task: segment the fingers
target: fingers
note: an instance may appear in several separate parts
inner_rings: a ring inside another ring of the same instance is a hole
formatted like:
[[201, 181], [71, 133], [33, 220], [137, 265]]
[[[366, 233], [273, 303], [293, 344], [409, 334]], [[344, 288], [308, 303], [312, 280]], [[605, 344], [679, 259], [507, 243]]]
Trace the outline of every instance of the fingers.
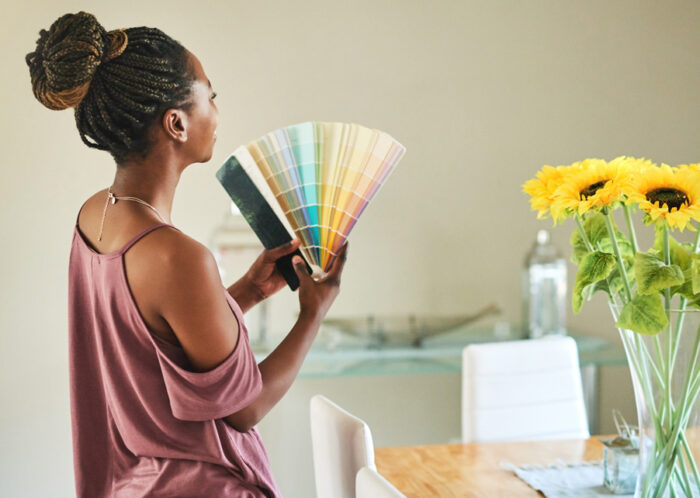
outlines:
[[300, 285], [304, 285], [309, 282], [318, 283], [322, 283], [327, 282], [339, 285], [340, 281], [340, 276], [343, 270], [347, 257], [348, 245], [347, 241], [336, 254], [331, 268], [325, 277], [321, 280], [315, 281], [308, 272], [305, 264], [302, 258], [295, 255], [292, 259], [292, 263], [297, 274], [300, 280]]
[[309, 280], [312, 280], [312, 278], [308, 272], [305, 264], [303, 259], [297, 255], [292, 258], [292, 262], [295, 271], [299, 279], [301, 285], [307, 285]]
[[265, 251], [265, 258], [269, 261], [275, 261], [280, 258], [297, 250], [301, 244], [300, 239], [296, 238], [280, 246]]
[[340, 280], [340, 276], [342, 272], [347, 258], [348, 246], [347, 240], [338, 252], [337, 252], [331, 268], [328, 273], [324, 281], [330, 279], [335, 279]]

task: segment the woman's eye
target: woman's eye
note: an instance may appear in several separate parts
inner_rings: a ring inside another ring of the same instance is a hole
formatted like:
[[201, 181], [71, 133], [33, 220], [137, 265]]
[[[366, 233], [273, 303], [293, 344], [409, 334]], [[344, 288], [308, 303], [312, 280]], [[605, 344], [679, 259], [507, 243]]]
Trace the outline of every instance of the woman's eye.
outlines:
[[218, 93], [214, 92], [211, 97], [212, 100], [216, 98], [217, 94]]

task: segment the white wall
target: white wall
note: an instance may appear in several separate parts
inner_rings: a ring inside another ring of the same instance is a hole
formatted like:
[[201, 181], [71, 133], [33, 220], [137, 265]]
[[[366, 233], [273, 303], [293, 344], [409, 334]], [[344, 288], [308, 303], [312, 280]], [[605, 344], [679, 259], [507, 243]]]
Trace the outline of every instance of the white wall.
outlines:
[[[71, 231], [79, 205], [88, 195], [110, 184], [114, 167], [108, 154], [86, 148], [79, 139], [71, 111], [51, 112], [34, 100], [24, 56], [33, 49], [39, 32], [62, 14], [83, 9], [94, 13], [107, 29], [143, 25], [159, 27], [197, 54], [219, 95], [220, 123], [217, 148], [211, 163], [193, 166], [182, 176], [172, 218], [180, 228], [205, 243], [226, 207], [227, 198], [213, 174], [233, 148], [277, 127], [307, 120], [356, 122], [387, 131], [408, 147], [407, 155], [355, 229], [341, 294], [330, 314], [341, 316], [375, 313], [462, 313], [496, 301], [512, 321], [519, 319], [519, 269], [536, 230], [551, 223], [537, 221], [519, 187], [543, 164], [562, 164], [590, 156], [638, 155], [669, 163], [698, 162], [700, 80], [696, 49], [700, 44], [700, 6], [697, 2], [561, 1], [405, 1], [189, 2], [181, 0], [131, 3], [30, 0], [5, 7], [0, 34], [3, 106], [0, 130], [3, 158], [0, 188], [2, 239], [0, 266], [0, 393], [0, 496], [69, 496], [73, 494], [67, 362], [66, 273]], [[424, 388], [429, 379], [386, 378], [363, 380], [363, 390], [343, 383], [298, 384], [278, 411], [290, 409], [295, 420], [306, 420], [301, 410], [313, 392], [323, 392], [372, 420], [379, 445], [397, 442], [389, 428], [366, 409], [368, 395], [386, 400], [412, 392], [411, 381]], [[634, 417], [627, 370], [619, 367], [603, 372], [603, 431], [610, 432], [610, 409], [619, 406], [628, 418]], [[308, 473], [295, 482], [289, 469], [295, 448], [285, 448], [261, 425], [282, 489], [291, 497], [311, 481]], [[611, 340], [618, 340], [604, 302], [599, 297], [568, 325]], [[566, 250], [573, 226], [569, 222], [553, 232], [553, 241]]]

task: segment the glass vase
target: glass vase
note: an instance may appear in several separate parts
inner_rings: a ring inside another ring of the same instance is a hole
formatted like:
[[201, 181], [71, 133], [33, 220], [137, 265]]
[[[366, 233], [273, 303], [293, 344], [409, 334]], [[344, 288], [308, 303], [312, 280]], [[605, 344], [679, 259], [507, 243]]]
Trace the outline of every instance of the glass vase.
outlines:
[[[666, 310], [669, 325], [658, 334], [651, 336], [624, 329], [619, 329], [631, 374], [635, 397], [640, 435], [639, 449], [640, 469], [634, 497], [700, 497], [700, 476], [697, 465], [700, 448], [698, 393], [700, 389], [700, 309], [687, 309], [684, 299], [673, 308], [670, 304]], [[616, 303], [609, 303], [616, 323], [622, 308]]]

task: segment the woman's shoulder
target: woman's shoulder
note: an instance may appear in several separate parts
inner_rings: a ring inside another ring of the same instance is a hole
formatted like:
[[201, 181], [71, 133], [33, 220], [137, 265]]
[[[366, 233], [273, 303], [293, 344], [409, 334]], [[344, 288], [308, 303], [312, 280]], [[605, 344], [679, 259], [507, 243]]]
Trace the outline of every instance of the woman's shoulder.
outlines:
[[128, 260], [130, 251], [126, 253], [128, 269], [136, 298], [140, 298], [153, 324], [166, 322], [183, 349], [195, 372], [205, 372], [219, 365], [232, 354], [239, 338], [238, 317], [228, 301], [215, 258], [208, 248], [193, 238], [173, 228], [165, 227], [154, 231], [133, 249], [132, 260]]
[[217, 319], [230, 327], [230, 320], [222, 314], [228, 311], [224, 289], [215, 258], [206, 246], [174, 227], [166, 225], [150, 232], [124, 253], [124, 265], [127, 280], [133, 296], [142, 315], [151, 329], [164, 331], [175, 344], [175, 335], [189, 356], [191, 349], [190, 331], [197, 328], [187, 321], [196, 319], [203, 323]]
[[[163, 263], [180, 258], [208, 258], [213, 256], [206, 246], [172, 225], [165, 225], [148, 233], [149, 228], [160, 224], [148, 210], [127, 201], [119, 201], [106, 207], [108, 189], [103, 189], [90, 196], [81, 206], [76, 220], [79, 229], [101, 253], [111, 252], [122, 248], [131, 240], [133, 244], [125, 253], [138, 254], [138, 259], [148, 260], [149, 264]], [[97, 240], [101, 223], [103, 226], [103, 241]]]
[[188, 292], [206, 285], [219, 289], [220, 277], [218, 267], [212, 252], [203, 244], [194, 238], [171, 226], [164, 226], [151, 232], [126, 252], [127, 264], [131, 265], [132, 270], [142, 278], [148, 280], [151, 286], [159, 286], [167, 295], [176, 292]]
[[95, 193], [85, 200], [80, 206], [76, 220], [76, 223], [84, 232], [87, 231], [81, 228], [90, 225], [93, 220], [98, 218], [98, 210], [101, 215], [102, 210], [97, 208], [101, 202], [102, 208], [107, 197], [108, 189], [104, 189]]
[[194, 238], [173, 226], [166, 225], [149, 233], [133, 251], [151, 259], [153, 264], [160, 266], [167, 265], [181, 269], [191, 264], [201, 264], [210, 259], [215, 262], [214, 256], [206, 246]]

